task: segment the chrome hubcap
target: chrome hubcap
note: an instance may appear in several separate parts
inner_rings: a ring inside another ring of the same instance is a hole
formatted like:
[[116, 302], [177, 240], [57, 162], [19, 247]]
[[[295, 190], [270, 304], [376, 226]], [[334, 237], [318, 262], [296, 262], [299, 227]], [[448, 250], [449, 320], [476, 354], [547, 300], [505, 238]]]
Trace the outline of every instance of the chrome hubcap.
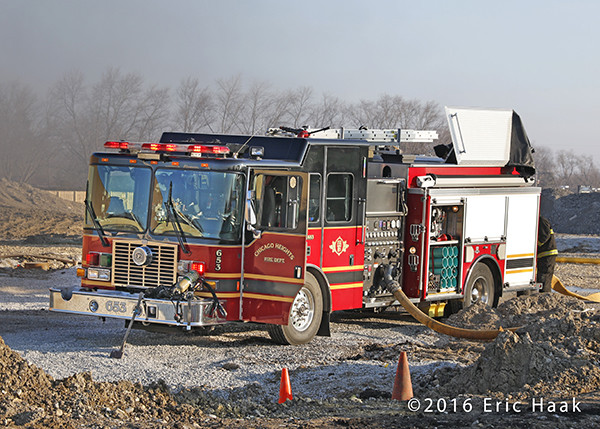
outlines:
[[314, 317], [315, 304], [313, 295], [307, 288], [303, 287], [299, 292], [293, 302], [290, 315], [290, 323], [297, 331], [301, 332], [307, 329], [310, 325]]
[[475, 280], [471, 292], [471, 303], [481, 302], [487, 305], [488, 301], [487, 286], [488, 286], [487, 281], [484, 277], [480, 277]]

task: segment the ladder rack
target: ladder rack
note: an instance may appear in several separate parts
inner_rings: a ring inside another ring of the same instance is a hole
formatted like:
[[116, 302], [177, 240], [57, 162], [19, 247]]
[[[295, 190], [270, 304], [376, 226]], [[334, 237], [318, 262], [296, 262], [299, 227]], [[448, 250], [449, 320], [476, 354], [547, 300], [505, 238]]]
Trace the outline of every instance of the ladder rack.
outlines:
[[[343, 128], [320, 130], [316, 129], [306, 128], [306, 132], [311, 136], [309, 137], [328, 139], [340, 139], [363, 140], [371, 142], [425, 143], [430, 143], [438, 138], [437, 132], [433, 130], [416, 130], [394, 129], [349, 129]], [[288, 135], [293, 136], [293, 133], [286, 132], [276, 128], [270, 128], [267, 134], [274, 135]]]

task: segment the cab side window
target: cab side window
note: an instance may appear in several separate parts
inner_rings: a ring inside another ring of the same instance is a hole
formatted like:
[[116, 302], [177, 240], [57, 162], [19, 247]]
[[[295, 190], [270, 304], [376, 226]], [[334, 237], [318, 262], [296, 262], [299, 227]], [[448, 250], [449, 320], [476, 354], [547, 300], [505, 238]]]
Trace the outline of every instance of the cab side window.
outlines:
[[327, 178], [326, 213], [327, 220], [331, 222], [339, 222], [350, 221], [352, 217], [353, 176], [348, 173], [330, 173]]
[[258, 213], [259, 227], [266, 229], [294, 229], [298, 226], [299, 210], [299, 203], [298, 199], [300, 194], [301, 178], [294, 176], [258, 174], [255, 178], [254, 185], [254, 189], [256, 197], [256, 202], [255, 207], [259, 208]]
[[312, 223], [318, 222], [320, 218], [321, 196], [321, 175], [317, 174], [310, 174], [310, 184], [309, 195], [308, 212], [309, 222]]

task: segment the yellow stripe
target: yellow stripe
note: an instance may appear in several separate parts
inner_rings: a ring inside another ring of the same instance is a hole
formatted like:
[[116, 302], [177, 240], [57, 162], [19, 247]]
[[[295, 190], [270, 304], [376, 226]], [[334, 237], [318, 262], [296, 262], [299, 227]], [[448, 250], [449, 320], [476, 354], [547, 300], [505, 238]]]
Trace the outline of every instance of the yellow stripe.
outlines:
[[249, 293], [245, 292], [243, 295], [244, 298], [251, 298], [265, 300], [273, 301], [286, 302], [292, 303], [294, 301], [294, 297], [286, 297], [278, 296], [266, 295], [254, 293]]
[[364, 269], [364, 265], [355, 265], [353, 266], [348, 266], [328, 267], [324, 267], [321, 269], [325, 272], [331, 272], [352, 271], [359, 271]]
[[427, 296], [436, 296], [446, 294], [456, 294], [456, 290], [452, 289], [452, 290], [441, 291], [439, 292], [427, 293]]
[[530, 253], [526, 254], [521, 254], [507, 255], [507, 259], [520, 258], [533, 257], [534, 255], [533, 253]]
[[[239, 298], [240, 294], [239, 292], [225, 292], [221, 293], [216, 294], [218, 298], [224, 298], [222, 299], [231, 298]], [[197, 292], [193, 295], [201, 297], [206, 297], [211, 298], [212, 294], [208, 292]]]
[[357, 288], [361, 288], [363, 287], [363, 283], [352, 283], [350, 284], [346, 284], [334, 285], [330, 286], [331, 291], [332, 290], [351, 289]]
[[304, 284], [304, 280], [300, 279], [285, 277], [274, 276], [255, 274], [245, 274], [245, 279], [261, 280], [275, 282], [281, 282], [297, 284]]
[[539, 253], [538, 256], [538, 258], [546, 257], [547, 256], [558, 255], [558, 250], [554, 249], [555, 250], [551, 250]]
[[83, 285], [91, 285], [102, 286], [107, 287], [107, 286], [111, 289], [115, 288], [114, 287], [114, 285], [112, 285], [111, 281], [103, 281], [91, 280], [86, 278], [82, 284]]
[[528, 272], [533, 272], [533, 268], [527, 268], [523, 269], [507, 269], [506, 272], [508, 274], [514, 274]]
[[205, 274], [205, 278], [210, 279], [214, 278], [223, 279], [238, 279], [238, 281], [241, 277], [241, 273], [216, 273], [208, 272], [206, 273]]
[[[263, 231], [262, 237], [268, 236], [272, 236], [297, 237], [302, 237], [303, 235], [304, 234], [285, 233], [281, 232], [265, 231], [264, 233]], [[249, 247], [251, 246], [246, 246]]]

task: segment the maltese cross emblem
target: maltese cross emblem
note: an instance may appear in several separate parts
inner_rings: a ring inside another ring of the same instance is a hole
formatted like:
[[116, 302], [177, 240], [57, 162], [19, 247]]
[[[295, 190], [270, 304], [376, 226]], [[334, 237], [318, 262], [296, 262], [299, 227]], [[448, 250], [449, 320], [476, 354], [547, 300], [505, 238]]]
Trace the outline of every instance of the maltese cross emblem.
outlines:
[[345, 252], [346, 252], [349, 246], [347, 242], [340, 237], [339, 237], [331, 243], [329, 247], [332, 251], [334, 253], [340, 256]]

